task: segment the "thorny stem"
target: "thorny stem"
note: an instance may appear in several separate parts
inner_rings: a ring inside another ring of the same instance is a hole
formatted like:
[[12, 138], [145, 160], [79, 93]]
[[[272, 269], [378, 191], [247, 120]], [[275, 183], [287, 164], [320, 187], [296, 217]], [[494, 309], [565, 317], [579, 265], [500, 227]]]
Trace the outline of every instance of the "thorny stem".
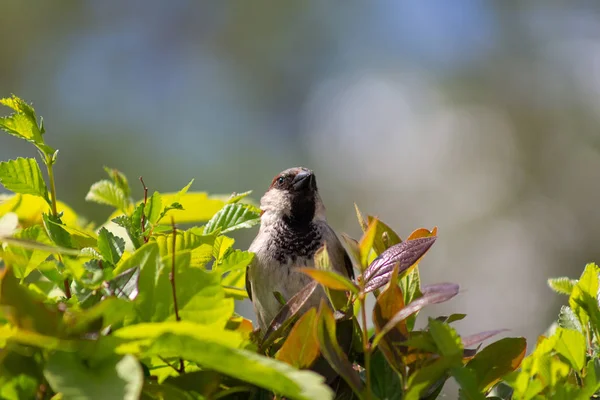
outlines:
[[[56, 218], [58, 218], [57, 201], [55, 181], [53, 170], [53, 165], [54, 161], [52, 156], [46, 155], [45, 158], [45, 162], [49, 179], [50, 191], [50, 199], [52, 215]], [[71, 298], [70, 282], [67, 277], [63, 282], [65, 295], [67, 299]], [[58, 258], [59, 262], [63, 263], [62, 257], [59, 253]]]
[[[176, 321], [181, 321], [179, 314], [177, 299], [176, 294], [175, 272], [176, 258], [176, 245], [177, 229], [175, 223], [174, 217], [171, 215], [172, 231], [173, 235], [172, 250], [172, 262], [171, 271], [169, 275], [169, 279], [171, 284], [173, 297], [174, 309]], [[185, 372], [184, 362], [181, 357], [179, 360], [179, 367], [178, 371], [181, 373]]]
[[[147, 243], [149, 239], [150, 238], [143, 234], [145, 229], [145, 216], [144, 212], [142, 212], [141, 221], [141, 229], [145, 244], [146, 243]], [[148, 189], [143, 180], [143, 176], [140, 176], [139, 179], [143, 186], [144, 194], [144, 207], [147, 203], [147, 201]]]

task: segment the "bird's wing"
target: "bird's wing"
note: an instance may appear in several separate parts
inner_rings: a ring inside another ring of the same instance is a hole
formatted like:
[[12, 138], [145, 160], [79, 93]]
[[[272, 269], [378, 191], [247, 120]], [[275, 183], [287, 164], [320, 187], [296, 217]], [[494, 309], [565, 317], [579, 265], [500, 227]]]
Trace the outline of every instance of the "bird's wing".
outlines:
[[348, 274], [348, 277], [353, 280], [355, 279], [355, 276], [352, 262], [347, 252], [344, 249], [344, 262], [346, 270]]
[[246, 289], [248, 296], [248, 297], [252, 302], [251, 280], [250, 282], [249, 271], [250, 266], [247, 266], [246, 271], [245, 283]]

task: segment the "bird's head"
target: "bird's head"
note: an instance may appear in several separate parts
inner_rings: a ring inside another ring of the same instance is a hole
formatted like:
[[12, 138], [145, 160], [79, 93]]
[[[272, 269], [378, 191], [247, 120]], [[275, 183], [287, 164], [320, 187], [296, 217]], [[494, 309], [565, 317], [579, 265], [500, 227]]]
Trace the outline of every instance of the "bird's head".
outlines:
[[315, 175], [311, 170], [301, 167], [295, 167], [283, 171], [274, 177], [268, 190], [261, 199], [261, 206], [262, 214], [261, 219], [263, 223], [282, 219], [287, 223], [291, 225], [306, 225], [316, 219], [325, 220], [325, 210], [319, 195]]

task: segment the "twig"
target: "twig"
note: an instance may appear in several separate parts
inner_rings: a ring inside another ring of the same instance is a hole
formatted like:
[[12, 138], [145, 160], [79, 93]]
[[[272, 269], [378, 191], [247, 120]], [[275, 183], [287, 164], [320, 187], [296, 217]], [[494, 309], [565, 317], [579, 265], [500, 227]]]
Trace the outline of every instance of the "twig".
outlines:
[[[172, 231], [173, 235], [172, 252], [172, 265], [171, 271], [169, 275], [169, 279], [171, 284], [173, 297], [174, 309], [176, 321], [181, 321], [179, 314], [177, 299], [176, 294], [175, 272], [176, 258], [176, 245], [177, 229], [175, 223], [174, 217], [171, 215]], [[183, 358], [179, 358], [179, 372], [184, 373], [185, 371]]]
[[[144, 236], [145, 224], [146, 220], [144, 211], [142, 211], [141, 222], [141, 227], [142, 235], [144, 239], [144, 242], [147, 243], [149, 239], [150, 238], [145, 235]], [[140, 176], [139, 179], [143, 186], [144, 194], [144, 208], [146, 207], [147, 201], [148, 189], [143, 180], [143, 176]]]

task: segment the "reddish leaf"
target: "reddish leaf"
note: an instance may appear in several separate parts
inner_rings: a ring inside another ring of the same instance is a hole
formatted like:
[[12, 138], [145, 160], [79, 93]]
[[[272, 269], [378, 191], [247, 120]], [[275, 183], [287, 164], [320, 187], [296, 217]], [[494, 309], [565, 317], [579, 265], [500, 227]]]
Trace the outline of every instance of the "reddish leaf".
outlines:
[[315, 330], [315, 321], [317, 316], [317, 312], [315, 308], [311, 308], [296, 322], [289, 334], [280, 350], [277, 352], [276, 357], [278, 360], [283, 361], [297, 368], [302, 369], [310, 367], [317, 358], [320, 352], [319, 345]]
[[429, 304], [435, 304], [447, 301], [458, 294], [459, 288], [458, 284], [445, 283], [425, 286], [422, 289], [423, 296], [418, 298], [404, 307], [391, 318], [388, 322], [375, 337], [373, 341], [373, 347], [375, 347], [385, 334], [395, 328], [397, 324]]
[[[373, 321], [376, 333], [379, 333], [381, 330], [389, 321], [395, 315], [404, 307], [403, 295], [401, 290], [397, 284], [391, 284], [378, 297], [372, 316]], [[402, 359], [401, 348], [394, 344], [404, 342], [408, 336], [408, 330], [405, 321], [400, 321], [391, 331], [384, 335], [380, 344], [380, 348], [388, 362], [393, 368], [399, 371], [402, 364]], [[398, 272], [396, 268], [392, 274], [391, 282], [396, 282]]]
[[262, 339], [261, 349], [265, 349], [279, 337], [281, 333], [285, 331], [285, 328], [291, 324], [302, 307], [312, 294], [318, 285], [315, 280], [307, 285], [288, 301], [274, 318], [270, 324]]
[[508, 331], [508, 329], [500, 329], [496, 330], [485, 331], [462, 338], [463, 346], [464, 348], [479, 344], [488, 339], [500, 333]]
[[434, 227], [431, 231], [425, 228], [420, 228], [414, 231], [410, 234], [406, 240], [412, 240], [420, 238], [424, 238], [428, 237], [437, 236], [438, 227]]
[[418, 262], [435, 242], [436, 237], [429, 237], [427, 238], [421, 238], [403, 242], [387, 249], [369, 265], [363, 274], [365, 282], [365, 292], [369, 292], [384, 286], [389, 281], [393, 268], [397, 263], [399, 266], [399, 273], [402, 273]]

